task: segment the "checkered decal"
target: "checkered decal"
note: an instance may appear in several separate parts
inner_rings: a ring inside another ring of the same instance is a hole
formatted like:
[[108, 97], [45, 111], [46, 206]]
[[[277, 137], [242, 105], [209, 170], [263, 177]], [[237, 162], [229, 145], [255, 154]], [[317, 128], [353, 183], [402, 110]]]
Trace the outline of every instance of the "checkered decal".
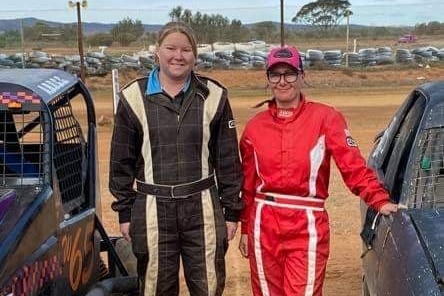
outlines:
[[42, 261], [37, 261], [22, 268], [12, 280], [10, 284], [6, 286], [6, 288], [0, 291], [0, 296], [6, 296], [10, 295], [19, 296], [24, 296], [33, 295], [40, 290], [43, 286], [57, 277], [63, 272], [59, 261], [56, 255]]
[[32, 93], [32, 94], [24, 92], [10, 93], [12, 92], [1, 92], [0, 95], [0, 104], [8, 104], [11, 100], [23, 103], [41, 104], [40, 103], [40, 97], [36, 94]]

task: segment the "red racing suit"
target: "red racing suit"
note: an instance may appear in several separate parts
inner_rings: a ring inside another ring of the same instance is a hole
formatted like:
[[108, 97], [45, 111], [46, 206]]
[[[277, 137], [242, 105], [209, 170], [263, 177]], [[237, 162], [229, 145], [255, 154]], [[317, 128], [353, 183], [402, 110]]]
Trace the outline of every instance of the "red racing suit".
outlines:
[[[274, 100], [269, 102], [268, 110], [259, 113], [247, 123], [240, 141], [244, 178], [242, 196], [246, 204], [241, 216], [242, 234], [248, 234], [248, 245], [253, 295], [322, 295], [322, 288], [329, 251], [329, 226], [328, 215], [324, 208], [324, 203], [328, 196], [331, 158], [335, 161], [345, 183], [354, 194], [359, 196], [368, 204], [378, 210], [389, 201], [388, 195], [377, 179], [373, 171], [366, 166], [366, 162], [349, 132], [344, 118], [340, 112], [330, 106], [306, 100], [303, 94], [297, 108], [293, 110], [283, 110], [277, 108]], [[283, 111], [287, 117], [282, 118]]]

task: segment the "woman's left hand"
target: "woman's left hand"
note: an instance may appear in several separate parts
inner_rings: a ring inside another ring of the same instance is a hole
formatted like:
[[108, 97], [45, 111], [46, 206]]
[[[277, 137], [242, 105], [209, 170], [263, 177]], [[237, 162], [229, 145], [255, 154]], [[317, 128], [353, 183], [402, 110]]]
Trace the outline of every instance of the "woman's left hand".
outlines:
[[227, 240], [229, 241], [233, 239], [236, 233], [237, 227], [238, 222], [234, 222], [226, 221], [227, 231]]
[[396, 213], [398, 209], [398, 205], [390, 202], [385, 204], [380, 208], [379, 212], [384, 215], [389, 215], [393, 213]]

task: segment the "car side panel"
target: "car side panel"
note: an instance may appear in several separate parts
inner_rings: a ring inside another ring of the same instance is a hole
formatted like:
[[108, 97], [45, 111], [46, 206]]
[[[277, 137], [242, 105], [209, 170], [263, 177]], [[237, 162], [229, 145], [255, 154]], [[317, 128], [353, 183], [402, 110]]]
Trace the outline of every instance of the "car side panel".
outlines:
[[390, 223], [390, 229], [381, 258], [378, 285], [379, 287], [377, 295], [441, 295], [428, 260], [423, 248], [419, 241], [416, 231], [409, 215], [408, 211], [403, 211], [390, 217], [384, 217], [380, 224]]

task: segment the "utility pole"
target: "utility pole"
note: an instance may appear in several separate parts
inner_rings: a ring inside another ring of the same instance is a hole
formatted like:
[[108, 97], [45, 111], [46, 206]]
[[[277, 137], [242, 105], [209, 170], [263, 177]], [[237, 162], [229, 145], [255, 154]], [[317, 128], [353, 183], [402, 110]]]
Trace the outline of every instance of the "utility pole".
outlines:
[[21, 56], [22, 64], [22, 68], [24, 69], [26, 65], [24, 64], [26, 63], [25, 58], [24, 38], [23, 20], [22, 18], [20, 21], [20, 26], [21, 44], [21, 50], [22, 54]]
[[280, 32], [281, 46], [284, 46], [285, 42], [284, 37], [284, 0], [280, 0], [280, 13], [281, 11], [280, 18]]
[[81, 17], [81, 7], [86, 7], [87, 5], [87, 0], [83, 0], [81, 3], [80, 0], [76, 0], [74, 1], [69, 1], [69, 6], [72, 7], [76, 7], [77, 13], [77, 34], [78, 48], [80, 59], [80, 79], [85, 83], [86, 83], [86, 79], [84, 59], [83, 44], [82, 22]]

